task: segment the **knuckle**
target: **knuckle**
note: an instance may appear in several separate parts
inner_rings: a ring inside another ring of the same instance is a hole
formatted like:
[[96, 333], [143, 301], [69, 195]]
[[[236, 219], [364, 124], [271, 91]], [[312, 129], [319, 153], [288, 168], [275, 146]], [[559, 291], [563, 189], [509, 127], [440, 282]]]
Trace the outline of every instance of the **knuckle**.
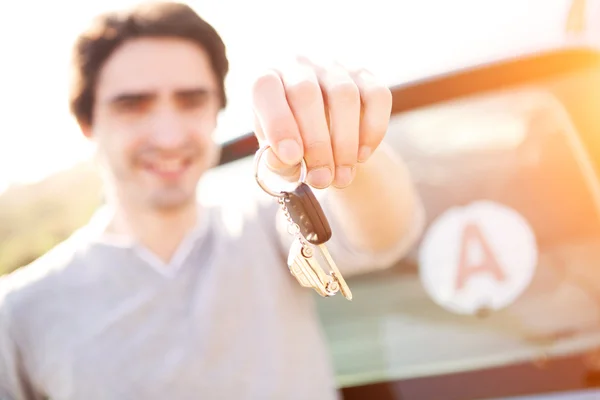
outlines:
[[370, 85], [365, 87], [363, 91], [363, 95], [364, 101], [377, 107], [387, 108], [391, 108], [392, 102], [392, 94], [389, 88], [385, 86], [381, 85]]
[[257, 77], [254, 81], [252, 89], [254, 93], [257, 93], [266, 90], [271, 90], [274, 86], [279, 84], [280, 79], [278, 75], [275, 71], [271, 70], [267, 70], [259, 75]]
[[360, 92], [357, 86], [351, 81], [342, 81], [334, 83], [329, 87], [328, 91], [328, 96], [332, 101], [336, 102], [351, 103], [355, 103], [359, 102], [360, 98]]
[[323, 140], [314, 140], [310, 141], [306, 141], [304, 145], [307, 162], [312, 166], [329, 166], [333, 164], [333, 158], [331, 152], [331, 147], [330, 142]]
[[311, 80], [306, 78], [307, 79], [301, 79], [296, 82], [289, 84], [286, 91], [289, 99], [293, 102], [303, 104], [311, 103], [313, 101], [320, 95], [320, 89], [318, 85]]
[[327, 152], [327, 150], [330, 144], [328, 141], [321, 139], [317, 139], [315, 140], [307, 141], [305, 144], [306, 151], [310, 153], [323, 152], [323, 153]]

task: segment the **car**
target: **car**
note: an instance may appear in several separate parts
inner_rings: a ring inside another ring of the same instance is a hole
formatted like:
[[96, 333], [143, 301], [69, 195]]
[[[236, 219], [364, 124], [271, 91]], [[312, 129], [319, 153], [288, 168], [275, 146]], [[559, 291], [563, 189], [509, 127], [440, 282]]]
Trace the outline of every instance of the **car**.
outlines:
[[[426, 218], [424, 231], [411, 252], [392, 268], [347, 279], [355, 299], [348, 303], [340, 296], [317, 301], [341, 391], [345, 400], [364, 399], [576, 399], [600, 398], [600, 111], [600, 49], [588, 43], [571, 41], [562, 45], [544, 47], [392, 86], [393, 108], [386, 142], [406, 160], [424, 205]], [[251, 132], [224, 143], [221, 162], [208, 179], [218, 183], [220, 175], [238, 176], [238, 184], [254, 185], [248, 166], [258, 146]], [[228, 195], [215, 201], [237, 201], [234, 182]]]

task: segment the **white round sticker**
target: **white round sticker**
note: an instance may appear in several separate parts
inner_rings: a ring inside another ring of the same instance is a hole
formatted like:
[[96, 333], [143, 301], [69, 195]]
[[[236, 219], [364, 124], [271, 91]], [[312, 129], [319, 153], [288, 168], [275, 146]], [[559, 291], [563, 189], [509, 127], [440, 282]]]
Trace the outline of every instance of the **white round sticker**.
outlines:
[[450, 311], [461, 314], [474, 314], [483, 309], [496, 310], [507, 306], [516, 300], [529, 285], [533, 277], [538, 261], [538, 254], [535, 236], [531, 227], [521, 215], [511, 208], [489, 201], [479, 201], [464, 207], [451, 208], [436, 219], [426, 233], [419, 251], [420, 279], [425, 289], [437, 304]]

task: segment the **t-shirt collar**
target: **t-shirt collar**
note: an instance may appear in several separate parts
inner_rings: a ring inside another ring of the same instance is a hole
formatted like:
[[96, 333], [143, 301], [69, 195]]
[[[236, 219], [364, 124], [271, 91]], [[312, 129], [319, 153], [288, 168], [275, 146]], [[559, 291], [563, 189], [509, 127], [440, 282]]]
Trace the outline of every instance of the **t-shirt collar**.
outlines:
[[209, 225], [209, 216], [205, 209], [198, 203], [198, 219], [194, 228], [188, 232], [179, 245], [172, 258], [169, 263], [165, 263], [149, 250], [142, 245], [133, 237], [126, 235], [121, 235], [107, 232], [107, 229], [115, 213], [113, 209], [108, 205], [104, 205], [96, 210], [86, 225], [77, 232], [77, 235], [88, 243], [118, 249], [133, 251], [145, 262], [160, 273], [168, 276], [172, 276], [181, 268], [188, 256], [206, 233]]

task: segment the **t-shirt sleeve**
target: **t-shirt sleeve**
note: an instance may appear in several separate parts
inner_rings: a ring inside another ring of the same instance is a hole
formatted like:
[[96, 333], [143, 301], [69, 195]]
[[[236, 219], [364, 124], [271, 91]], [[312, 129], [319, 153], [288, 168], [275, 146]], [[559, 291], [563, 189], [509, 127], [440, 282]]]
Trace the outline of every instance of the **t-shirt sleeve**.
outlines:
[[[367, 273], [391, 267], [406, 256], [421, 236], [425, 225], [425, 209], [417, 196], [415, 212], [411, 215], [410, 227], [405, 235], [391, 247], [378, 251], [369, 251], [357, 248], [352, 242], [341, 227], [340, 222], [330, 210], [331, 205], [327, 200], [327, 196], [319, 196], [320, 203], [332, 229], [332, 238], [325, 244], [337, 266], [345, 277]], [[279, 238], [285, 252], [289, 250], [293, 238], [288, 232], [288, 225], [282, 213], [278, 213], [276, 225]]]
[[0, 399], [5, 400], [39, 400], [39, 398], [33, 395], [34, 391], [25, 372], [21, 351], [18, 347], [13, 329], [7, 297], [2, 287], [7, 285], [4, 278], [0, 277]]

